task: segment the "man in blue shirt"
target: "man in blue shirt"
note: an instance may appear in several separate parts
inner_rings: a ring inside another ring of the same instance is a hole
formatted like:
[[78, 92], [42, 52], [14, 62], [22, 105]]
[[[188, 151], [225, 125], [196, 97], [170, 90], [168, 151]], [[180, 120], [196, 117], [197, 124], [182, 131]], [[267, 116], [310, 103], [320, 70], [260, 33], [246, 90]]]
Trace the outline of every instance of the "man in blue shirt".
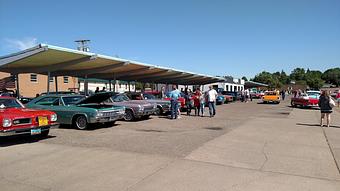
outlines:
[[178, 90], [176, 85], [173, 85], [173, 89], [170, 93], [171, 103], [171, 119], [177, 119], [178, 102], [178, 98], [182, 95], [179, 94], [182, 93]]

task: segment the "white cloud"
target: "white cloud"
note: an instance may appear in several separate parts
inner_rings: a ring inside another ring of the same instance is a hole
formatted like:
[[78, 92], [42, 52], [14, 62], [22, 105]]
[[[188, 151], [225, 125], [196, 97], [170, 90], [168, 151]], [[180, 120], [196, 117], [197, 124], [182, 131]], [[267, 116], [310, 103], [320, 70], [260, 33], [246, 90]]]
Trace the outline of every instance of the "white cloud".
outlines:
[[24, 50], [32, 47], [37, 45], [37, 38], [28, 37], [20, 40], [16, 39], [5, 39], [8, 48], [18, 50]]

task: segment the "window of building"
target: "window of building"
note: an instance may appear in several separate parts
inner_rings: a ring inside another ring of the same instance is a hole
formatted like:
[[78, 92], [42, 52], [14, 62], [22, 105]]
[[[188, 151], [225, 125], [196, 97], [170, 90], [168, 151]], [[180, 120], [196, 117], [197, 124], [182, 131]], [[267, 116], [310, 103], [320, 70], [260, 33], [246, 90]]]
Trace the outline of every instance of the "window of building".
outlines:
[[54, 82], [54, 77], [50, 76], [49, 82], [52, 83], [50, 82]]
[[30, 77], [30, 81], [33, 82], [37, 82], [37, 74], [31, 74]]
[[69, 80], [68, 76], [64, 76], [63, 79], [64, 83], [68, 83], [69, 81]]

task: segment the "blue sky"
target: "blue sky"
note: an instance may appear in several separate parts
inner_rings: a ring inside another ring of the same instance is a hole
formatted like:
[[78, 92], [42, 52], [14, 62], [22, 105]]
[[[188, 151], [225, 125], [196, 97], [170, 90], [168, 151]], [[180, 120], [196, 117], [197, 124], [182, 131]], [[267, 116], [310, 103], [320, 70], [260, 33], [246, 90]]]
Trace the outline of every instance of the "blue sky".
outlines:
[[44, 43], [71, 48], [76, 48], [74, 40], [83, 38], [91, 39], [91, 51], [108, 55], [117, 55], [122, 58], [136, 60], [147, 63], [213, 75], [232, 75], [236, 77], [246, 76], [251, 77], [264, 70], [272, 72], [283, 70], [289, 72], [296, 67], [302, 67], [324, 71], [328, 68], [340, 66], [340, 0], [167, 0], [162, 0], [80, 1], [60, 0], [56, 1], [36, 0], [25, 1], [9, 0], [0, 0], [0, 56], [11, 53], [38, 43]]

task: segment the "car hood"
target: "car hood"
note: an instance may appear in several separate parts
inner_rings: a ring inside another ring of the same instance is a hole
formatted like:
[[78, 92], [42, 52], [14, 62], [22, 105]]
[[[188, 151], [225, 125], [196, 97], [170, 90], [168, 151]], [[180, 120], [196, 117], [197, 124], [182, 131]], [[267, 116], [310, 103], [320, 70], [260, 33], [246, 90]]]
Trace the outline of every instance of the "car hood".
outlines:
[[168, 100], [152, 99], [146, 99], [148, 100], [143, 100], [149, 103], [166, 104], [170, 104], [170, 101]]
[[37, 116], [44, 116], [54, 114], [54, 112], [44, 110], [40, 110], [24, 108], [7, 108], [5, 109], [0, 109], [0, 112], [1, 116], [9, 118], [29, 118]]
[[85, 104], [97, 103], [101, 103], [107, 100], [114, 95], [113, 94], [112, 92], [100, 92], [102, 93], [98, 93], [90, 96], [84, 99], [83, 99], [76, 103], [76, 105]]

